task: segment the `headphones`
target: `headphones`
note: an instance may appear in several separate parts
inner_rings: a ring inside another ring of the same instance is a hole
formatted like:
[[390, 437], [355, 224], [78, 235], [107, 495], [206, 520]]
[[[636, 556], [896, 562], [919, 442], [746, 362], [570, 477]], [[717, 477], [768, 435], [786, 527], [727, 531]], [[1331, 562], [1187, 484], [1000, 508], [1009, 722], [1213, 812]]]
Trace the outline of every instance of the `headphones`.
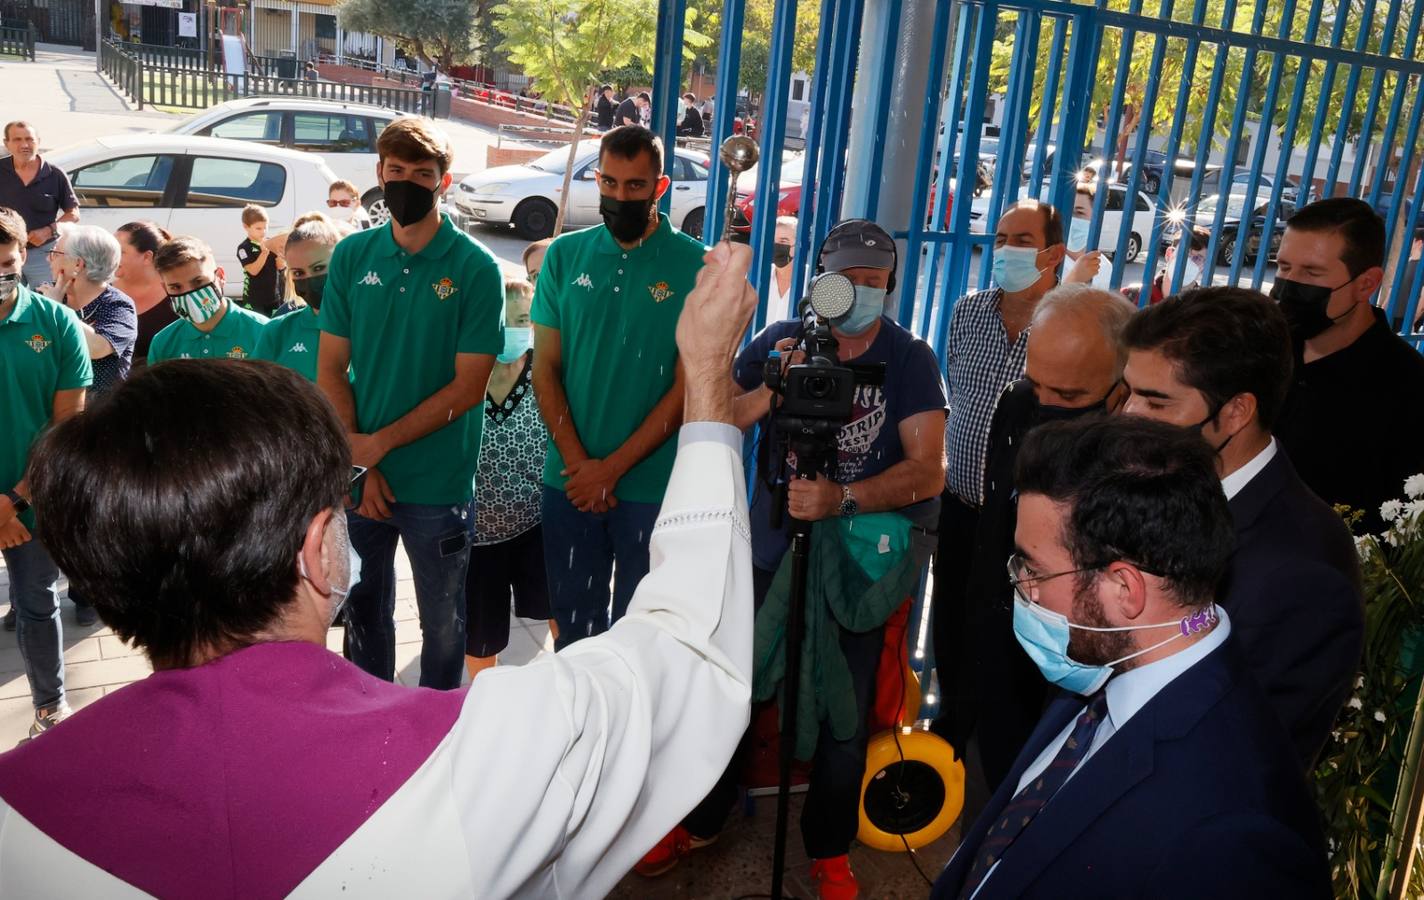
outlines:
[[814, 274], [819, 275], [825, 271], [824, 259], [827, 254], [857, 245], [877, 247], [887, 243], [892, 253], [892, 260], [886, 294], [893, 293], [896, 285], [896, 272], [898, 268], [898, 247], [892, 237], [876, 223], [869, 219], [855, 218], [843, 221], [834, 226], [825, 237], [818, 252], [816, 268]]

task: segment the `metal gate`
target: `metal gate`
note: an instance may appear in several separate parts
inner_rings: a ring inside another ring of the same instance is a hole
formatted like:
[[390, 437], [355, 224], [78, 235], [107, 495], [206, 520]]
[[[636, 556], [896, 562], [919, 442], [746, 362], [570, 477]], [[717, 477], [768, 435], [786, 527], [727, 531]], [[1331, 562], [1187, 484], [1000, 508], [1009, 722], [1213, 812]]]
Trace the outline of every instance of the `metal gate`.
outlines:
[[87, 50], [93, 50], [95, 46], [95, 29], [93, 4], [84, 0], [0, 0], [0, 17], [6, 25], [28, 22], [34, 31], [36, 40], [42, 42], [79, 46]]
[[[941, 1], [936, 8], [934, 53], [926, 102], [914, 208], [932, 212], [909, 227], [906, 282], [917, 286], [903, 296], [900, 318], [943, 351], [952, 305], [971, 285], [988, 286], [988, 265], [979, 265], [1000, 212], [1016, 199], [1033, 196], [1051, 202], [1068, 215], [1080, 177], [1120, 185], [1126, 205], [1115, 244], [1100, 248], [1122, 261], [1136, 248], [1146, 282], [1154, 276], [1166, 239], [1195, 224], [1211, 232], [1204, 279], [1261, 288], [1273, 274], [1271, 251], [1293, 206], [1323, 196], [1359, 196], [1384, 214], [1391, 239], [1384, 293], [1391, 320], [1414, 339], [1423, 264], [1411, 263], [1424, 195], [1418, 139], [1424, 106], [1418, 53], [1424, 0], [1353, 3], [1343, 0], [1162, 0], [967, 2]], [[1097, 248], [1112, 188], [1097, 190], [1088, 246]], [[1142, 191], [1151, 228], [1134, 229], [1132, 209]], [[977, 174], [992, 168], [991, 185], [974, 197]], [[1185, 270], [1188, 254], [1177, 254], [1175, 279]]]

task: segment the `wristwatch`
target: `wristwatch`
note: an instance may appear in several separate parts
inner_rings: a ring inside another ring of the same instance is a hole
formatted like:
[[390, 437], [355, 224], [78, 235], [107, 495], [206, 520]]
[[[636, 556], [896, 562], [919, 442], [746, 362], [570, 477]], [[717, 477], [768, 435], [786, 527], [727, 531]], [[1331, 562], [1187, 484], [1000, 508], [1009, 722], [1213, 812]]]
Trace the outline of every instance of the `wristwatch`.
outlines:
[[14, 489], [5, 492], [5, 496], [10, 500], [17, 515], [26, 512], [30, 507], [30, 503], [26, 500]]
[[840, 506], [840, 514], [842, 518], [850, 518], [855, 516], [858, 512], [858, 503], [853, 495], [850, 485], [842, 485], [842, 500]]

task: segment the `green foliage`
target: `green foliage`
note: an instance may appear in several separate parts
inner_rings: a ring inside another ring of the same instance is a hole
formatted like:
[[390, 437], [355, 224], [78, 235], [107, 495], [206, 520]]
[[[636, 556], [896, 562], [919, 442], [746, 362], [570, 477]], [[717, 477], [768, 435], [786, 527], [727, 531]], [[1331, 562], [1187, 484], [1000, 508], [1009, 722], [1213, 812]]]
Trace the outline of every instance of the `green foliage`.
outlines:
[[[745, 4], [739, 79], [740, 87], [757, 97], [766, 91], [775, 5], [774, 0], [748, 0]], [[792, 70], [813, 73], [820, 20], [820, 0], [798, 0], [792, 64]], [[720, 34], [722, 24], [720, 0], [690, 0], [689, 9], [696, 12], [707, 34]], [[717, 64], [717, 47], [711, 47], [707, 56], [699, 58], [708, 70], [714, 70]]]
[[1358, 538], [1365, 603], [1365, 640], [1360, 672], [1315, 773], [1315, 785], [1327, 836], [1335, 897], [1374, 897], [1391, 848], [1390, 836], [1403, 841], [1403, 809], [1419, 774], [1405, 768], [1406, 747], [1413, 731], [1424, 726], [1418, 714], [1421, 680], [1424, 669], [1424, 499], [1424, 478], [1414, 476], [1408, 501], [1391, 501], [1382, 512], [1390, 527], [1383, 535]]
[[401, 0], [400, 4], [385, 0], [343, 0], [339, 7], [344, 29], [377, 34], [392, 39], [428, 64], [437, 64], [443, 68], [474, 62], [480, 47], [478, 20], [488, 3], [468, 0]]

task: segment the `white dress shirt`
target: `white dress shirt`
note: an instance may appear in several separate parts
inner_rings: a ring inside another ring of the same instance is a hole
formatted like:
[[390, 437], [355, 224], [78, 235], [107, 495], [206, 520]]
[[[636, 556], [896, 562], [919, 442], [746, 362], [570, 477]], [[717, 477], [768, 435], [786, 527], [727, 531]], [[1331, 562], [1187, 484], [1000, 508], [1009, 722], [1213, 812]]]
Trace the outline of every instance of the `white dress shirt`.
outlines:
[[1227, 499], [1231, 500], [1264, 469], [1275, 456], [1278, 450], [1276, 439], [1272, 437], [1268, 445], [1253, 458], [1243, 466], [1222, 479], [1222, 487]]

